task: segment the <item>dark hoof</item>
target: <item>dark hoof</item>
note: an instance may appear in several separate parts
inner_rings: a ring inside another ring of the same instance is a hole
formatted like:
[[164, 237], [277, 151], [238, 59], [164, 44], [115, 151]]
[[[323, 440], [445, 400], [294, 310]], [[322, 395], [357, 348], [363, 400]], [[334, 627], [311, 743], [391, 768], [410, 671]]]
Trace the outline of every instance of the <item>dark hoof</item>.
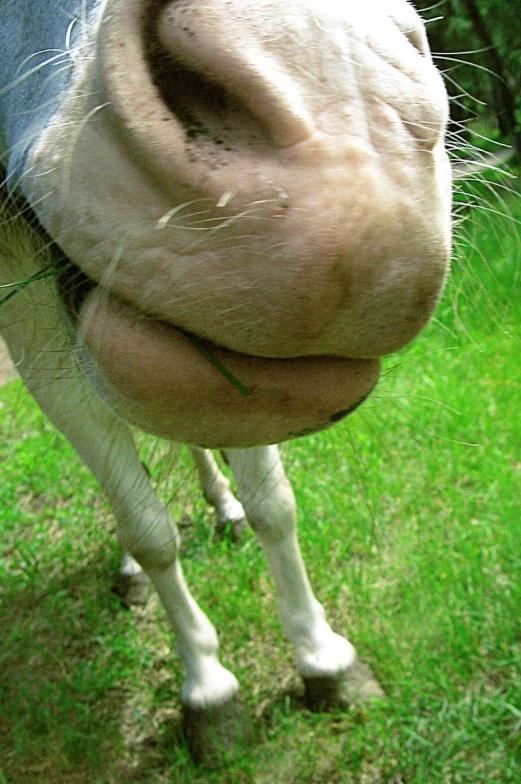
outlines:
[[346, 708], [352, 705], [373, 700], [380, 700], [385, 699], [385, 693], [376, 680], [368, 666], [356, 659], [352, 666], [336, 677], [313, 677], [303, 678], [305, 689], [305, 697], [308, 707], [313, 711], [323, 711], [335, 708]]
[[133, 575], [127, 575], [119, 573], [115, 578], [112, 590], [120, 599], [123, 605], [128, 607], [134, 605], [145, 605], [148, 599], [150, 584], [150, 580], [144, 571]]
[[239, 757], [251, 743], [251, 730], [249, 720], [244, 711], [238, 697], [233, 698], [219, 706], [199, 709], [183, 705], [183, 730], [191, 756], [196, 764], [201, 764], [209, 768], [215, 768]]
[[242, 518], [237, 520], [217, 522], [215, 530], [217, 538], [227, 540], [234, 544], [238, 543], [242, 533], [247, 526], [246, 518]]

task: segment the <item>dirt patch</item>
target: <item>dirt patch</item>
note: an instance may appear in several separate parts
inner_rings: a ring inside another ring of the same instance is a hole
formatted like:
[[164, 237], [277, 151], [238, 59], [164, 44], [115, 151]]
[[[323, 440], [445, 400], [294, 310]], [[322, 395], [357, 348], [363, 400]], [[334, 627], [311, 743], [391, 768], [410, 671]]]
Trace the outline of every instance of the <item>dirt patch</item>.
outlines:
[[4, 342], [0, 338], [0, 386], [17, 377], [17, 374]]

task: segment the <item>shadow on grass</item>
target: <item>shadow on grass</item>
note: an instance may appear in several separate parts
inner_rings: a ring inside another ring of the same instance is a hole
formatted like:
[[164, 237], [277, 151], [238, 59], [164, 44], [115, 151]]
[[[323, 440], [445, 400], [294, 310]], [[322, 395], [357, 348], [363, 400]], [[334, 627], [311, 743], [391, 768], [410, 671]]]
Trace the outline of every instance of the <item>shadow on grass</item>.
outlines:
[[[149, 769], [153, 758], [157, 764], [165, 736], [170, 744], [182, 742], [179, 709], [166, 707], [175, 699], [169, 674], [165, 673], [165, 655], [136, 646], [133, 613], [124, 609], [112, 592], [106, 554], [99, 552], [80, 568], [46, 581], [33, 581], [31, 586], [3, 598], [0, 608], [0, 624], [4, 631], [0, 645], [0, 753], [4, 775], [10, 784], [41, 782], [61, 784], [96, 781], [110, 770], [112, 781], [129, 781], [143, 764]], [[136, 701], [134, 693], [136, 665], [146, 665], [145, 683], [146, 697]], [[136, 620], [139, 625], [155, 624], [154, 600], [150, 608], [138, 612]], [[163, 707], [154, 709], [160, 698]]]
[[[193, 782], [228, 781], [226, 770], [208, 773], [194, 766], [183, 738], [179, 693], [181, 670], [162, 629], [163, 612], [154, 593], [145, 607], [125, 609], [111, 590], [116, 560], [101, 547], [77, 570], [62, 564], [59, 575], [32, 580], [31, 585], [20, 590], [16, 579], [0, 604], [0, 626], [5, 631], [0, 642], [0, 770], [8, 784], [113, 784], [132, 782]], [[294, 723], [300, 713], [304, 722], [309, 714], [304, 703], [302, 684], [293, 669], [280, 670], [277, 689], [246, 708], [252, 719], [254, 739], [249, 759], [235, 765], [234, 781], [252, 781], [248, 768], [267, 752], [264, 743], [281, 736], [287, 723]], [[290, 755], [292, 769], [294, 765], [295, 749]]]

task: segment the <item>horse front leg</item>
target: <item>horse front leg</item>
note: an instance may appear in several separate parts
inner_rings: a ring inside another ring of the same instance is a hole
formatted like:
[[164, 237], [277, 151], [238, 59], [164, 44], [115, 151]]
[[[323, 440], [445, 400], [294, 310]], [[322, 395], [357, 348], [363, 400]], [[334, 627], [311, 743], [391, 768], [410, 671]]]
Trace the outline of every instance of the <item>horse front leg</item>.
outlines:
[[[246, 524], [245, 514], [242, 506], [232, 493], [230, 483], [220, 470], [210, 450], [197, 447], [191, 447], [191, 451], [197, 469], [200, 484], [205, 501], [214, 507], [216, 516], [216, 532], [219, 537], [228, 535], [232, 542], [237, 542]], [[148, 596], [150, 581], [148, 577], [134, 558], [125, 552], [122, 557], [120, 569], [115, 581], [114, 589], [125, 606], [145, 604]]]
[[227, 450], [226, 454], [237, 482], [238, 494], [249, 522], [259, 539], [264, 551], [271, 576], [275, 584], [280, 622], [285, 635], [293, 645], [297, 668], [304, 681], [308, 705], [315, 710], [347, 705], [364, 699], [385, 696], [367, 666], [358, 661], [353, 645], [345, 638], [334, 632], [327, 621], [325, 611], [314, 595], [308, 578], [298, 542], [296, 527], [296, 506], [293, 492], [282, 466], [277, 447], [270, 447], [242, 450]]
[[[190, 750], [196, 761], [212, 760], [225, 752], [234, 752], [247, 738], [247, 728], [238, 699], [239, 685], [234, 675], [221, 664], [218, 653], [218, 638], [215, 629], [188, 589], [179, 560], [179, 533], [167, 509], [157, 498], [135, 448], [130, 428], [104, 404], [78, 369], [64, 330], [52, 301], [47, 308], [43, 294], [39, 303], [31, 302], [31, 318], [24, 321], [25, 331], [4, 329], [11, 354], [28, 388], [42, 410], [69, 441], [100, 483], [116, 517], [118, 541], [126, 554], [124, 565], [129, 573], [139, 573], [142, 567], [156, 589], [166, 610], [174, 635], [174, 645], [187, 673], [181, 691], [184, 728]], [[45, 336], [45, 345], [38, 347], [37, 335]], [[16, 326], [21, 319], [11, 319]]]

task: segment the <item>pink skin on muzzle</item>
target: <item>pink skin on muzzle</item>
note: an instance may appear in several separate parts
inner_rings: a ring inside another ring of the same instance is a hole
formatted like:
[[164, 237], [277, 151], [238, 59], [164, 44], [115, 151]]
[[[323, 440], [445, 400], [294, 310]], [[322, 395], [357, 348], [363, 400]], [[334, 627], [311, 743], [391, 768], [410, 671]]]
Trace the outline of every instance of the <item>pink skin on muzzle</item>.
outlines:
[[88, 298], [81, 312], [82, 330], [86, 344], [129, 419], [143, 430], [165, 438], [210, 447], [236, 447], [275, 443], [327, 427], [355, 408], [370, 392], [378, 380], [380, 364], [378, 360], [357, 360], [321, 357], [274, 359], [244, 355], [213, 345], [206, 346], [211, 353], [248, 391], [247, 395], [226, 378], [181, 331], [167, 324], [140, 316], [130, 307], [113, 297], [98, 297], [95, 290]]

